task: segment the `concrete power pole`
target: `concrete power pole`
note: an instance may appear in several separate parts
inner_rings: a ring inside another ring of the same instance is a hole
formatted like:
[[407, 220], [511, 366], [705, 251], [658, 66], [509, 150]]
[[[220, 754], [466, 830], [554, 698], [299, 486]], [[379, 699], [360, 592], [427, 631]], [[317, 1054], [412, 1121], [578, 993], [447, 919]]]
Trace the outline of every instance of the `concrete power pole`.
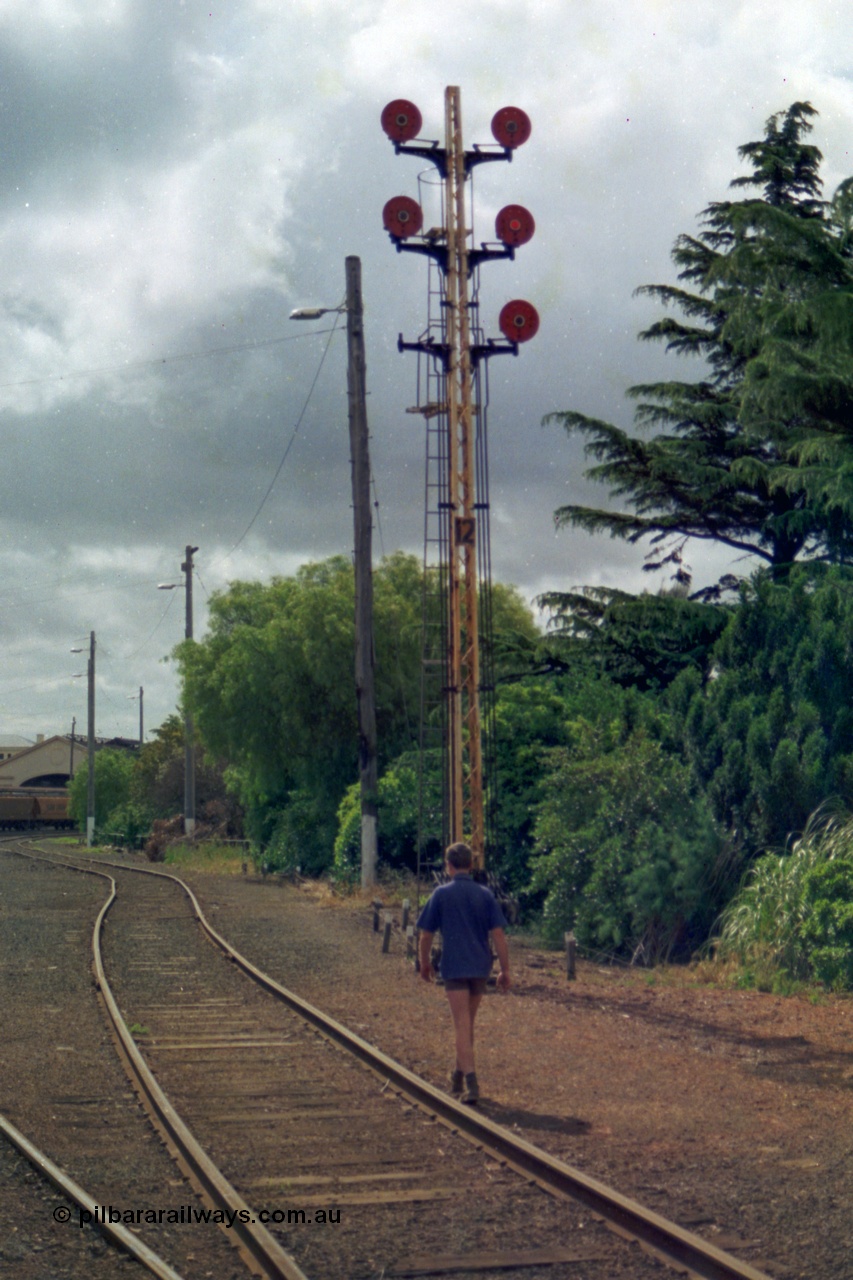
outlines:
[[378, 785], [374, 666], [372, 558], [372, 520], [370, 502], [370, 474], [365, 379], [366, 368], [361, 283], [361, 263], [359, 257], [349, 256], [346, 260], [346, 304], [348, 352], [348, 392], [352, 487], [354, 515], [355, 629], [355, 674], [358, 721], [358, 750], [361, 796], [361, 884], [367, 890], [375, 885], [377, 862], [377, 797]]
[[[184, 823], [185, 835], [190, 839], [194, 838], [195, 826], [195, 774], [194, 751], [194, 729], [192, 716], [188, 708], [185, 708], [185, 786]], [[193, 557], [198, 548], [187, 544], [185, 551], [185, 560], [180, 569], [185, 573], [186, 591], [186, 608], [185, 639], [193, 640], [193, 598], [192, 594], [193, 572]]]

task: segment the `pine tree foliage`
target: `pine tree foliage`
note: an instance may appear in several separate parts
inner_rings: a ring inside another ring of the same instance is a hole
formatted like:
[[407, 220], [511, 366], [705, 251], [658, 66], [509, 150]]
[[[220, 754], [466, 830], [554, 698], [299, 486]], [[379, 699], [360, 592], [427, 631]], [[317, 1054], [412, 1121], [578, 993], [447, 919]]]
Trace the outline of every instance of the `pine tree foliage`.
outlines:
[[806, 265], [802, 275], [808, 287], [768, 290], [759, 311], [760, 330], [759, 351], [746, 370], [742, 400], [742, 418], [749, 431], [774, 434], [780, 421], [792, 422], [785, 462], [772, 477], [773, 486], [787, 492], [801, 488], [811, 506], [821, 508], [836, 558], [847, 557], [853, 513], [853, 265], [853, 178], [840, 184], [821, 225], [794, 227], [783, 244], [789, 257]]
[[684, 668], [694, 668], [704, 681], [709, 675], [714, 645], [728, 622], [729, 610], [722, 605], [689, 599], [683, 586], [655, 595], [644, 593], [637, 596], [611, 587], [589, 586], [571, 593], [546, 593], [537, 600], [541, 608], [551, 611], [551, 648], [564, 664], [576, 665], [581, 655], [599, 671], [620, 686], [649, 690], [664, 690]]
[[850, 639], [853, 629], [853, 571], [847, 566], [796, 565], [782, 582], [764, 570], [741, 587], [741, 598], [713, 650], [713, 676], [703, 687], [695, 672], [685, 669], [668, 688], [667, 701], [681, 737], [682, 754], [691, 764], [716, 817], [749, 859], [762, 849], [782, 847], [792, 832], [802, 832], [811, 813], [833, 799], [853, 811], [853, 656]]
[[[700, 234], [679, 236], [672, 253], [680, 285], [648, 285], [637, 291], [672, 311], [640, 334], [641, 340], [663, 342], [668, 352], [702, 359], [704, 376], [694, 382], [671, 380], [634, 386], [627, 392], [637, 403], [635, 418], [641, 437], [576, 411], [557, 412], [546, 418], [586, 437], [586, 454], [596, 461], [586, 475], [608, 487], [611, 499], [623, 499], [621, 511], [568, 504], [555, 512], [556, 523], [635, 542], [647, 537], [653, 549], [645, 567], [656, 569], [679, 558], [686, 539], [708, 540], [757, 557], [782, 575], [797, 558], [833, 558], [846, 543], [838, 505], [833, 506], [830, 473], [853, 420], [853, 379], [850, 374], [853, 303], [850, 297], [853, 191], [844, 183], [830, 205], [821, 199], [820, 150], [804, 141], [816, 113], [808, 102], [798, 102], [767, 121], [764, 138], [738, 149], [752, 171], [731, 184], [751, 192], [745, 199], [711, 203], [703, 213]], [[818, 416], [824, 428], [818, 448], [813, 427]]]

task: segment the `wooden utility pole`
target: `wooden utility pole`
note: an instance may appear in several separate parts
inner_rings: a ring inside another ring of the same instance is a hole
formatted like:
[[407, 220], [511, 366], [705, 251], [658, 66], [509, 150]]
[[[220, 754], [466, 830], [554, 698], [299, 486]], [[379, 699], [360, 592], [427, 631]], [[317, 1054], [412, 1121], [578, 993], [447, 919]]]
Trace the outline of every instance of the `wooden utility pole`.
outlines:
[[349, 256], [346, 260], [346, 298], [348, 361], [347, 373], [353, 510], [354, 516], [355, 632], [355, 676], [358, 724], [358, 749], [361, 803], [361, 888], [368, 889], [376, 884], [377, 850], [377, 800], [378, 784], [374, 665], [372, 561], [372, 518], [370, 502], [370, 474], [365, 380], [366, 370], [361, 283], [361, 263], [359, 257]]
[[[194, 727], [191, 713], [186, 706], [185, 711], [185, 782], [184, 827], [186, 836], [192, 840], [195, 830], [195, 773], [194, 750]], [[185, 549], [185, 562], [180, 566], [185, 575], [185, 636], [186, 640], [193, 640], [193, 556], [199, 549], [188, 544]]]
[[88, 662], [88, 720], [87, 731], [88, 761], [87, 796], [87, 830], [86, 839], [87, 847], [91, 847], [94, 839], [95, 823], [95, 654], [96, 646], [95, 633], [93, 630], [90, 634], [90, 650]]

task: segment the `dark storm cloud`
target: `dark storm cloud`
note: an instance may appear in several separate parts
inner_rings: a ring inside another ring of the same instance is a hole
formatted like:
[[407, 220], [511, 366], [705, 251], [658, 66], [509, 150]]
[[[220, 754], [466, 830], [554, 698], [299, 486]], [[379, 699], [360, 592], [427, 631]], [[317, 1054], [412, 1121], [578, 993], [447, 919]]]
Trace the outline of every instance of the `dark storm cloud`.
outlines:
[[[416, 358], [396, 352], [397, 334], [414, 339], [426, 323], [427, 272], [423, 261], [395, 252], [381, 228], [381, 206], [398, 192], [436, 200], [422, 163], [395, 157], [377, 122], [383, 103], [398, 95], [418, 101], [428, 136], [442, 138], [444, 85], [461, 84], [467, 143], [488, 141], [491, 114], [509, 101], [523, 105], [533, 119], [534, 135], [509, 165], [482, 166], [475, 176], [477, 239], [492, 239], [494, 214], [506, 202], [526, 203], [537, 220], [537, 237], [510, 262], [483, 268], [481, 322], [492, 335], [504, 301], [527, 296], [541, 311], [541, 334], [517, 356], [492, 361], [490, 431], [493, 564], [527, 593], [601, 580], [642, 588], [642, 550], [553, 530], [552, 512], [564, 502], [605, 500], [584, 479], [581, 446], [540, 419], [554, 409], [573, 408], [628, 426], [627, 385], [654, 377], [691, 375], [634, 338], [655, 313], [631, 293], [641, 283], [671, 280], [670, 245], [737, 172], [736, 145], [760, 134], [765, 117], [801, 96], [821, 109], [819, 145], [843, 169], [853, 87], [832, 69], [852, 22], [828, 3], [638, 3], [621, 11], [596, 0], [566, 7], [536, 0], [353, 6], [346, 0], [238, 0], [221, 10], [189, 0], [158, 7], [124, 0], [6, 0], [0, 32], [0, 427], [2, 433], [0, 630], [5, 674], [0, 683], [0, 726], [14, 732], [54, 731], [81, 708], [70, 649], [95, 628], [108, 695], [102, 707], [108, 732], [132, 732], [136, 708], [119, 690], [145, 684], [151, 725], [173, 709], [174, 672], [159, 661], [182, 635], [181, 602], [156, 583], [179, 580], [184, 545], [198, 545], [197, 629], [204, 626], [206, 594], [231, 579], [291, 572], [304, 560], [350, 550], [351, 526], [343, 334], [335, 334], [320, 371], [326, 336], [288, 321], [293, 306], [341, 302], [347, 253], [363, 260], [371, 440], [382, 548], [419, 551], [423, 534], [423, 423], [404, 411], [415, 402]], [[438, 33], [453, 27], [453, 48]]]
[[70, 30], [43, 29], [38, 42], [14, 43], [8, 30], [0, 35], [0, 119], [2, 123], [3, 191], [5, 200], [24, 190], [35, 198], [50, 184], [61, 179], [66, 197], [84, 192], [94, 170], [121, 162], [130, 164], [186, 144], [186, 127], [191, 115], [186, 86], [181, 83], [176, 64], [174, 42], [180, 33], [180, 8], [174, 10], [167, 35], [162, 28], [162, 13], [153, 6], [137, 6], [133, 19], [117, 28], [93, 24]]

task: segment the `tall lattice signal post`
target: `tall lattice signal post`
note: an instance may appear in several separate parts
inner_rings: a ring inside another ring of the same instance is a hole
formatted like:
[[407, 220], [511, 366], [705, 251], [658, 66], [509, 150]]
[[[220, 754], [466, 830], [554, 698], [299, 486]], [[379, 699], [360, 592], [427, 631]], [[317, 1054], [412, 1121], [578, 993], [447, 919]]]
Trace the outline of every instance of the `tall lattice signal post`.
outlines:
[[382, 114], [382, 126], [398, 153], [430, 161], [438, 177], [418, 179], [421, 190], [439, 186], [440, 224], [425, 231], [422, 203], [404, 195], [389, 200], [383, 209], [383, 222], [398, 250], [425, 254], [429, 260], [427, 327], [415, 342], [398, 341], [399, 349], [419, 352], [417, 408], [426, 425], [425, 580], [422, 735], [436, 731], [442, 764], [443, 843], [465, 840], [472, 845], [476, 869], [484, 870], [494, 837], [494, 776], [487, 780], [494, 739], [487, 427], [488, 358], [501, 353], [518, 354], [518, 346], [535, 335], [540, 321], [533, 305], [518, 299], [506, 303], [498, 320], [503, 339], [484, 339], [479, 322], [479, 273], [483, 261], [514, 257], [515, 248], [531, 239], [536, 226], [530, 213], [520, 205], [508, 205], [496, 216], [496, 241], [474, 248], [471, 171], [478, 163], [512, 159], [515, 150], [530, 136], [530, 120], [518, 107], [501, 108], [492, 119], [493, 144], [464, 149], [459, 88], [445, 90], [445, 145], [419, 138], [423, 118], [415, 105], [403, 99], [388, 103]]

